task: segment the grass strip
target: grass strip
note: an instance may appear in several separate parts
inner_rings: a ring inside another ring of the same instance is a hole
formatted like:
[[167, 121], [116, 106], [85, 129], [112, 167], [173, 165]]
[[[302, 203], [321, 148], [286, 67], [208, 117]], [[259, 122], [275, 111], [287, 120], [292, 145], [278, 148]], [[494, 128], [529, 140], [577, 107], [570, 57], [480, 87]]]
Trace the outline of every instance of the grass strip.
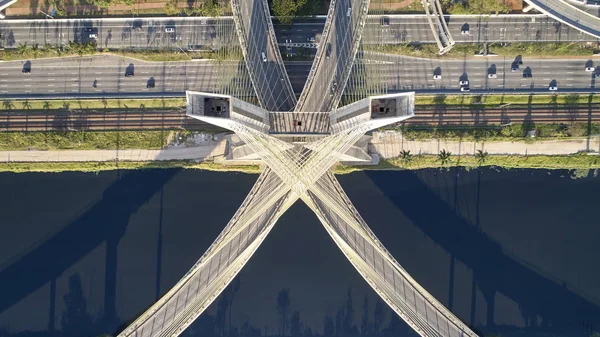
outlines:
[[[594, 46], [581, 42], [562, 43], [546, 42], [530, 42], [526, 43], [510, 43], [503, 45], [490, 44], [488, 48], [488, 52], [503, 57], [509, 57], [513, 58], [520, 54], [524, 57], [549, 58], [567, 56], [590, 56], [598, 50]], [[443, 55], [439, 55], [439, 50], [436, 44], [428, 43], [405, 43], [393, 45], [364, 45], [365, 50], [393, 54], [419, 57], [438, 58], [458, 58], [473, 57], [481, 51], [482, 47], [480, 44], [474, 44], [462, 43], [454, 45], [451, 51]]]
[[109, 99], [55, 100], [20, 100], [4, 99], [1, 104], [2, 108], [5, 112], [13, 112], [16, 110], [61, 110], [78, 109], [82, 110], [91, 109], [115, 109], [138, 108], [142, 109], [149, 108], [180, 108], [185, 107], [186, 103], [185, 98], [162, 98], [158, 99]]
[[530, 104], [534, 105], [575, 104], [583, 104], [600, 103], [600, 95], [593, 94], [557, 94], [553, 95], [535, 94], [530, 94], [516, 95], [512, 94], [502, 95], [419, 95], [415, 96], [415, 105], [463, 105], [480, 104], [486, 107], [508, 104]]
[[80, 131], [77, 132], [0, 132], [0, 151], [35, 150], [103, 150], [124, 149], [160, 149], [166, 146], [172, 131]]
[[[546, 141], [552, 139], [560, 139], [578, 137], [586, 137], [600, 134], [600, 123], [564, 123], [544, 124], [524, 123], [501, 126], [497, 125], [489, 125], [485, 127], [443, 125], [439, 126], [405, 124], [397, 126], [395, 130], [402, 131], [403, 136], [409, 140], [428, 140], [433, 139], [456, 140], [469, 140], [480, 141], [484, 140], [489, 142], [498, 141], [523, 141], [527, 142]], [[528, 131], [536, 130], [535, 137], [528, 137]]]
[[[475, 156], [452, 157], [448, 163], [442, 165], [437, 156], [433, 155], [423, 155], [415, 156], [409, 161], [398, 158], [383, 160], [376, 166], [352, 166], [338, 165], [334, 170], [334, 174], [345, 174], [365, 170], [415, 170], [429, 168], [439, 168], [464, 167], [468, 168], [489, 167], [498, 167], [510, 169], [563, 169], [576, 170], [576, 176], [586, 176], [589, 170], [600, 169], [600, 156], [582, 153], [573, 155], [553, 156], [523, 156], [489, 155], [482, 164]], [[171, 161], [133, 162], [122, 161], [118, 162], [66, 162], [57, 163], [53, 162], [31, 163], [0, 163], [0, 172], [24, 173], [29, 172], [65, 172], [69, 171], [88, 172], [95, 172], [113, 170], [168, 169], [175, 168], [208, 170], [215, 171], [232, 171], [250, 174], [257, 174], [261, 172], [261, 168], [256, 165], [235, 166], [223, 165], [212, 162]]]

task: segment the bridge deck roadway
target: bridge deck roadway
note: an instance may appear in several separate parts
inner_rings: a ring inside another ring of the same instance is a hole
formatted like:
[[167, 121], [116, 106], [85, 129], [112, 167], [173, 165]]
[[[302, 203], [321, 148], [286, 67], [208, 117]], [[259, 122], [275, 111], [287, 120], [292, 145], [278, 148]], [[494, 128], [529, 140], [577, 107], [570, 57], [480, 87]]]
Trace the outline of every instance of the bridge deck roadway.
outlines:
[[528, 3], [538, 10], [554, 18], [559, 21], [571, 26], [585, 33], [600, 39], [600, 18], [579, 9], [563, 0], [527, 0]]
[[270, 24], [271, 17], [267, 15], [268, 11], [263, 0], [233, 0], [234, 14], [237, 18], [238, 34], [243, 34], [240, 38], [247, 67], [257, 95], [263, 108], [270, 111], [291, 111], [297, 102], [281, 59], [279, 48]]
[[295, 111], [329, 111], [336, 107], [343, 91], [351, 68], [354, 62], [356, 50], [362, 33], [361, 23], [366, 19], [365, 0], [338, 0], [332, 3], [333, 8], [329, 9], [331, 18], [326, 25], [316, 58]]

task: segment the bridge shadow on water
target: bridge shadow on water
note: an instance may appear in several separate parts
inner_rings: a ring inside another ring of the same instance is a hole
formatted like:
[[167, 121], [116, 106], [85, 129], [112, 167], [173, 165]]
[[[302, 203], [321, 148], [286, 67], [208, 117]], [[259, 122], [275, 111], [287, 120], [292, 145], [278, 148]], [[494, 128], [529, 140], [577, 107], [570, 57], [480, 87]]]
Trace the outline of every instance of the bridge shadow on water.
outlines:
[[[63, 331], [61, 336], [83, 337], [115, 330], [119, 323], [116, 311], [117, 265], [117, 247], [126, 230], [131, 217], [157, 193], [161, 191], [161, 213], [162, 211], [162, 187], [179, 173], [180, 169], [152, 170], [127, 171], [121, 175], [106, 189], [98, 202], [39, 245], [20, 255], [0, 268], [0, 289], [4, 289], [0, 298], [0, 314], [46, 284], [50, 283], [50, 292], [49, 317], [62, 317], [54, 312], [56, 305], [56, 280], [76, 263], [106, 241], [104, 281], [104, 299], [103, 312], [94, 324], [91, 317], [86, 314], [86, 300], [83, 295], [81, 280], [78, 274], [71, 275], [68, 282], [69, 292], [64, 299], [66, 306], [61, 322]], [[36, 336], [53, 336], [58, 328], [54, 326], [54, 319], [49, 319], [48, 331], [34, 334]], [[160, 274], [160, 258], [157, 262], [157, 279]]]
[[[472, 271], [471, 319], [461, 318], [468, 324], [473, 323], [476, 311], [482, 312], [481, 308], [476, 308], [475, 300], [476, 288], [480, 290], [486, 302], [485, 308], [486, 322], [483, 326], [475, 326], [487, 334], [507, 332], [506, 327], [495, 324], [496, 295], [502, 294], [517, 303], [526, 327], [518, 332], [528, 331], [532, 333], [549, 333], [554, 336], [590, 336], [592, 331], [600, 326], [600, 306], [584, 296], [572, 291], [567, 284], [561, 284], [544, 276], [518, 261], [503, 251], [502, 245], [480, 230], [479, 217], [481, 179], [482, 171], [469, 173], [477, 175], [476, 217], [474, 222], [465, 218], [452, 206], [437, 195], [435, 190], [439, 185], [425, 181], [432, 173], [454, 178], [454, 201], [458, 192], [458, 171], [423, 170], [398, 172], [366, 171], [366, 175], [381, 191], [410, 221], [436, 244], [451, 256], [449, 301], [440, 300], [451, 308], [453, 304], [454, 272], [455, 259], [461, 262]], [[391, 242], [386, 242], [386, 233], [378, 230], [377, 234], [386, 246], [391, 246]], [[466, 170], [456, 169], [467, 175]]]

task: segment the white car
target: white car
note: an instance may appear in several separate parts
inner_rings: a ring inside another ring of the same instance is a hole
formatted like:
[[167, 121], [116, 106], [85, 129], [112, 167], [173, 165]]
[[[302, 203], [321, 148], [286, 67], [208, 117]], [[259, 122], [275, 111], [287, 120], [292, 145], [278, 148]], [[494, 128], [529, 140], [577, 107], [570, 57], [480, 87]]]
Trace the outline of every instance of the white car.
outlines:
[[467, 86], [469, 85], [469, 81], [467, 80], [460, 80], [459, 83], [459, 85], [463, 86]]
[[495, 73], [489, 73], [488, 76], [488, 78], [493, 79], [497, 78], [497, 74]]
[[97, 34], [93, 33], [91, 34], [89, 34], [89, 38], [92, 39], [97, 39], [98, 35], [97, 37]]
[[587, 72], [593, 72], [595, 71], [595, 67], [586, 67], [585, 70]]
[[460, 90], [462, 92], [470, 92], [470, 88], [468, 87], [461, 87]]
[[267, 62], [267, 58], [264, 52], [261, 53], [261, 54], [263, 62]]
[[347, 17], [350, 17], [352, 13], [352, 9], [353, 8], [349, 7], [347, 13]]
[[550, 86], [549, 89], [549, 91], [557, 91], [558, 89], [558, 87], [556, 86]]
[[434, 80], [440, 80], [442, 79], [442, 75], [438, 75], [434, 74], [433, 77]]
[[175, 32], [175, 28], [173, 27], [166, 27], [165, 30], [166, 33], [171, 33]]

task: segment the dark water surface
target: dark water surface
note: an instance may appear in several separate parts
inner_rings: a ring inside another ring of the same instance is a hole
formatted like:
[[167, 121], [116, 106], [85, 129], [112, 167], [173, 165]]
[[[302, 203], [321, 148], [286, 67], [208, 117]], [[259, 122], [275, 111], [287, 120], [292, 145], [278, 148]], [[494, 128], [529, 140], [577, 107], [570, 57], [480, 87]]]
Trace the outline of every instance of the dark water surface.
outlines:
[[[415, 172], [376, 172], [356, 173], [338, 177], [351, 200], [385, 246], [412, 276], [467, 323], [483, 333], [510, 336], [589, 336], [600, 327], [600, 223], [598, 215], [600, 196], [600, 177], [573, 179], [568, 171], [523, 170], [450, 170], [423, 170]], [[82, 337], [110, 333], [152, 304], [158, 297], [169, 289], [207, 249], [239, 206], [256, 180], [257, 175], [177, 170], [151, 170], [126, 172], [38, 174], [0, 174], [0, 336], [49, 336]], [[289, 288], [289, 309], [291, 331], [292, 335], [334, 334], [323, 322], [331, 320], [336, 336], [413, 336], [409, 329], [380, 301], [336, 247], [311, 211], [299, 201], [284, 215], [236, 280], [237, 289], [230, 288], [186, 333], [191, 336], [279, 335], [278, 293]]]

